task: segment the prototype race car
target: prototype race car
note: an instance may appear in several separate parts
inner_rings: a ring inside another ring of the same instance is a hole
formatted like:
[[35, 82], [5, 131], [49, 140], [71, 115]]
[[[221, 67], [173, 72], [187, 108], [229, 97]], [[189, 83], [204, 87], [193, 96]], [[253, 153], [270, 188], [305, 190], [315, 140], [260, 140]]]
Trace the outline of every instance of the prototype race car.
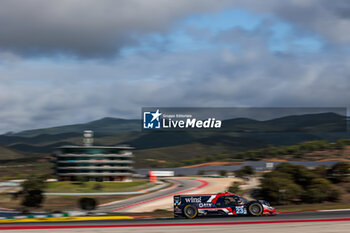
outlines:
[[271, 215], [276, 215], [276, 211], [268, 202], [263, 200], [249, 201], [242, 197], [228, 192], [216, 194], [186, 195], [178, 195], [174, 196], [174, 217], [179, 217], [183, 216], [187, 218], [194, 218], [198, 216], [213, 215], [248, 215], [252, 216]]

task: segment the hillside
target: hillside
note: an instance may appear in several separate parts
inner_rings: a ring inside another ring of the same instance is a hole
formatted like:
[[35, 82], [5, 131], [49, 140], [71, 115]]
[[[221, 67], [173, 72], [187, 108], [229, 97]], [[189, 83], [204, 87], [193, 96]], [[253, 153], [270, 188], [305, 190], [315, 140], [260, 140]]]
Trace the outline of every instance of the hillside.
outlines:
[[0, 147], [0, 161], [5, 160], [12, 160], [19, 159], [24, 157], [26, 156], [22, 154], [8, 148], [1, 146]]
[[154, 164], [162, 167], [182, 167], [192, 165], [196, 165], [214, 161], [217, 162], [219, 161], [228, 163], [247, 160], [252, 161], [257, 161], [261, 160], [270, 161], [350, 161], [350, 139], [341, 139], [334, 142], [328, 142], [323, 140], [309, 141], [287, 146], [274, 146], [270, 145], [259, 149], [249, 150], [237, 152], [204, 156], [196, 158], [182, 160], [180, 159], [175, 162], [162, 163]]
[[345, 117], [334, 113], [320, 113], [318, 114], [292, 115], [273, 119], [264, 121], [260, 121], [246, 118], [239, 118], [231, 119], [223, 121], [223, 125], [226, 127], [224, 128], [236, 132], [291, 132], [340, 132], [346, 130], [346, 122]]
[[62, 126], [41, 129], [29, 130], [24, 131], [14, 134], [14, 136], [33, 137], [45, 134], [50, 135], [54, 135], [68, 133], [76, 133], [80, 134], [86, 129], [93, 130], [97, 134], [107, 135], [112, 134], [115, 132], [128, 131], [139, 131], [141, 126], [139, 120], [131, 120], [116, 118], [107, 117], [99, 120], [93, 121], [83, 124], [78, 124]]
[[332, 132], [335, 130], [339, 130], [344, 122], [341, 116], [329, 113], [282, 117], [266, 121], [261, 121], [245, 118], [238, 118], [222, 121], [226, 128], [221, 131], [204, 131], [200, 130], [188, 131], [140, 131], [141, 125], [140, 120], [132, 120], [113, 118], [105, 118], [83, 124], [77, 124], [48, 128], [23, 131], [12, 135], [0, 135], [0, 145], [9, 151], [0, 156], [0, 160], [4, 160], [22, 157], [29, 158], [33, 156], [47, 156], [57, 147], [64, 145], [82, 145], [82, 132], [87, 129], [95, 130], [94, 145], [111, 145], [126, 144], [135, 147], [136, 167], [158, 166], [167, 162], [172, 163], [184, 160], [204, 158], [221, 154], [230, 154], [267, 147], [269, 145], [290, 145], [306, 141], [327, 139], [332, 142], [341, 138], [350, 138], [349, 132]]
[[[237, 118], [224, 120], [222, 124], [225, 131], [240, 132], [332, 132], [343, 131], [346, 127], [345, 117], [334, 113], [320, 113], [318, 114], [311, 114], [287, 116], [264, 121], [260, 121], [247, 118]], [[80, 134], [85, 130], [89, 129], [94, 131], [96, 135], [103, 136], [114, 134], [117, 132], [140, 131], [142, 125], [140, 120], [132, 119], [124, 119], [108, 117], [86, 123], [69, 125], [47, 128], [22, 131], [11, 135], [12, 138], [21, 137], [29, 137], [33, 138], [38, 137], [42, 137], [45, 135], [50, 135], [53, 137], [66, 136], [65, 138], [69, 137], [69, 134]], [[6, 137], [8, 136], [2, 135], [1, 137]]]

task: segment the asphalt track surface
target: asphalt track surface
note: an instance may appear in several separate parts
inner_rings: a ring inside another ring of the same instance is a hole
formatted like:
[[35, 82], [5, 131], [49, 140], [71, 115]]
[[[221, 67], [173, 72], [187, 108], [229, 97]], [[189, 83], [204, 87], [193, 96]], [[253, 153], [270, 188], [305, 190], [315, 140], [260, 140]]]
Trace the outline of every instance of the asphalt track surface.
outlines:
[[104, 227], [151, 227], [174, 226], [181, 226], [228, 225], [259, 224], [287, 223], [300, 222], [325, 222], [350, 221], [350, 210], [344, 211], [316, 212], [287, 213], [283, 213], [276, 216], [271, 216], [251, 217], [247, 216], [209, 217], [199, 217], [195, 219], [191, 219], [179, 218], [181, 219], [167, 218], [141, 219], [117, 220], [107, 220], [85, 221], [71, 221], [49, 222], [41, 222], [7, 223], [0, 224], [0, 230], [4, 230], [8, 227], [33, 227], [32, 230], [36, 227], [43, 229], [43, 227], [54, 228], [86, 228], [97, 227], [95, 228]]
[[143, 195], [138, 196], [124, 200], [116, 202], [112, 204], [107, 205], [99, 206], [96, 212], [122, 212], [135, 206], [155, 200], [159, 199], [179, 193], [190, 190], [194, 187], [196, 188], [203, 185], [203, 181], [196, 180], [192, 179], [166, 179], [173, 183], [171, 187], [155, 192]]

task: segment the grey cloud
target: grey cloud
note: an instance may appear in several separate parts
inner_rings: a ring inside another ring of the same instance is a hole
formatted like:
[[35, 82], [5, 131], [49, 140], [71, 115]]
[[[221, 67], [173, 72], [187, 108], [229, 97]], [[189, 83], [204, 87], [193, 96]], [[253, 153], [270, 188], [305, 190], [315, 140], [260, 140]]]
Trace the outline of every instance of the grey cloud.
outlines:
[[273, 0], [225, 0], [221, 1], [207, 0], [179, 0], [175, 1], [169, 0], [102, 0], [98, 1], [90, 0], [81, 1], [75, 0], [46, 1], [42, 0], [2, 0], [0, 10], [0, 51], [18, 54], [22, 56], [50, 55], [69, 55], [73, 57], [91, 57], [108, 58], [117, 54], [123, 48], [130, 46], [138, 46], [140, 41], [152, 33], [168, 33], [172, 26], [194, 13], [212, 12], [227, 7], [237, 7], [259, 12], [264, 15], [272, 15], [296, 25], [306, 33], [311, 31], [336, 44], [350, 43], [350, 34], [346, 33], [350, 25], [349, 13], [350, 3], [346, 0], [335, 1], [321, 0], [291, 0], [287, 1]]
[[[153, 53], [145, 57], [135, 55], [106, 64], [86, 61], [77, 63], [68, 69], [58, 64], [49, 64], [36, 70], [24, 62], [18, 62], [9, 67], [1, 67], [0, 72], [0, 77], [6, 76], [11, 77], [12, 81], [0, 87], [0, 120], [0, 132], [12, 131], [89, 121], [107, 116], [134, 118], [139, 118], [141, 107], [145, 106], [212, 107], [248, 106], [307, 107], [348, 106], [350, 84], [349, 79], [350, 69], [346, 66], [350, 61], [349, 54], [329, 53], [305, 54], [301, 55], [295, 54], [282, 55], [273, 53], [262, 47], [258, 49], [247, 46], [241, 51], [236, 51], [229, 49], [223, 49], [219, 51], [195, 51], [179, 53]], [[34, 82], [23, 84], [23, 80], [29, 73], [33, 73], [33, 69], [37, 71]], [[130, 67], [139, 67], [131, 70]]]
[[350, 36], [347, 32], [350, 27], [350, 2], [346, 0], [328, 1], [330, 0], [291, 0], [287, 1], [269, 0], [264, 1], [263, 4], [257, 4], [257, 1], [253, 0], [247, 1], [236, 1], [237, 5], [243, 6], [261, 13], [266, 13], [271, 14], [289, 23], [296, 25], [306, 33], [311, 32], [319, 35], [327, 41], [335, 46], [343, 44], [349, 44], [350, 40]]
[[350, 18], [350, 5], [348, 1], [344, 0], [340, 0], [336, 1], [332, 1], [334, 2], [328, 1], [324, 1], [326, 7], [332, 9], [334, 14], [342, 18], [346, 18], [344, 19]]
[[59, 54], [67, 54], [72, 56], [93, 57], [109, 57], [114, 55], [124, 46], [137, 45], [141, 39], [150, 33], [166, 31], [176, 20], [194, 12], [198, 12], [218, 9], [224, 5], [226, 0], [219, 4], [215, 1], [205, 0], [194, 0], [190, 1], [182, 0], [173, 1], [169, 0], [101, 0], [97, 1], [93, 0], [80, 1], [76, 0], [66, 0], [54, 1], [38, 0], [24, 1], [3, 0], [0, 7], [0, 50], [11, 51], [22, 55]]
[[[9, 50], [5, 53], [0, 53], [0, 132], [13, 131], [90, 121], [107, 116], [137, 118], [143, 106], [225, 107], [238, 106], [276, 106], [280, 107], [303, 106], [307, 107], [338, 106], [349, 106], [350, 90], [350, 54], [342, 46], [348, 42], [345, 35], [349, 29], [339, 29], [349, 22], [344, 19], [344, 25], [336, 26], [341, 18], [346, 18], [346, 12], [340, 13], [338, 8], [331, 8], [331, 4], [320, 1], [277, 1], [266, 0], [263, 4], [251, 4], [257, 1], [230, 1], [236, 6], [241, 6], [261, 12], [271, 12], [281, 18], [294, 23], [305, 29], [314, 30], [340, 46], [315, 53], [294, 52], [294, 48], [284, 53], [272, 53], [267, 47], [267, 40], [271, 34], [269, 30], [269, 22], [263, 22], [254, 32], [236, 28], [224, 31], [216, 35], [204, 31], [188, 30], [193, 37], [199, 39], [203, 36], [214, 43], [237, 44], [240, 49], [232, 49], [228, 46], [215, 50], [200, 50], [168, 53], [164, 50], [159, 50], [151, 53], [135, 54], [106, 61], [58, 59], [40, 61], [21, 58], [23, 54], [38, 52], [44, 53], [65, 52], [78, 56], [93, 57], [107, 57], [116, 53], [122, 47], [139, 41], [133, 35], [141, 36], [153, 31], [166, 30], [169, 25], [188, 13], [209, 10], [215, 1], [201, 1], [201, 8], [197, 10], [198, 1], [106, 1], [102, 4], [84, 0], [86, 7], [82, 9], [68, 1], [59, 1], [45, 5], [40, 1], [31, 1], [30, 8], [24, 0], [22, 5], [13, 5], [15, 1], [2, 1], [0, 9], [0, 48]], [[100, 13], [89, 14], [96, 4]], [[135, 11], [140, 14], [130, 14]]]

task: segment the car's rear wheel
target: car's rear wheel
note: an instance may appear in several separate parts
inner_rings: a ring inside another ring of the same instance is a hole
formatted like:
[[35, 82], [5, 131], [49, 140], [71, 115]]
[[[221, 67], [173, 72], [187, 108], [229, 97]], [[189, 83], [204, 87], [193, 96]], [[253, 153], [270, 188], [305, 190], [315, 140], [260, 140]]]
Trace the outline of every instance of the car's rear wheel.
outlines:
[[184, 208], [183, 212], [185, 217], [191, 219], [195, 218], [198, 214], [198, 211], [196, 207], [192, 205], [186, 205]]
[[248, 213], [253, 216], [260, 216], [262, 214], [263, 210], [263, 206], [259, 203], [253, 203], [249, 205], [248, 208]]

